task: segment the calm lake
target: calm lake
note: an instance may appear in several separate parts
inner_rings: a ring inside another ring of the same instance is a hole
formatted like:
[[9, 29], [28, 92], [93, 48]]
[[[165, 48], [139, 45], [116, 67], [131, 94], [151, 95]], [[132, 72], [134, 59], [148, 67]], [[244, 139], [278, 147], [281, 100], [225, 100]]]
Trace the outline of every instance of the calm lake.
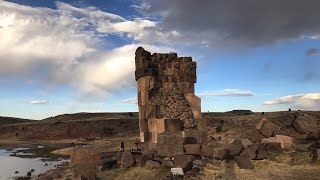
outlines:
[[[11, 154], [17, 150], [17, 149], [12, 150], [8, 151], [4, 149], [0, 149], [0, 180], [14, 179], [16, 177], [22, 176], [26, 176], [29, 171], [31, 171], [32, 168], [36, 171], [32, 172], [32, 177], [36, 177], [40, 174], [44, 173], [50, 169], [54, 169], [56, 165], [63, 164], [61, 163], [66, 162], [69, 160], [64, 160], [49, 162], [44, 162], [39, 158], [32, 158], [34, 159], [15, 157], [11, 157], [10, 154]], [[47, 163], [47, 166], [44, 165]], [[18, 173], [15, 172], [18, 171]]]

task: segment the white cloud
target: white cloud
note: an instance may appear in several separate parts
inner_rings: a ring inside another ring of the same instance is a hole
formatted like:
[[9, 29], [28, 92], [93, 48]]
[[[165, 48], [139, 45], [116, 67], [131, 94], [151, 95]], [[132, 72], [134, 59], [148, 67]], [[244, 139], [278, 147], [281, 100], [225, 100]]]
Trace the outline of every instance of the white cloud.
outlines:
[[262, 104], [265, 105], [269, 105], [284, 104], [293, 105], [291, 106], [298, 109], [311, 110], [319, 110], [320, 106], [320, 93], [306, 93], [308, 94], [303, 94], [291, 95], [285, 96], [268, 101], [266, 101]]
[[33, 100], [29, 103], [31, 104], [38, 105], [43, 104], [47, 104], [50, 102], [46, 100]]
[[25, 6], [3, 1], [0, 1], [0, 40], [0, 74], [5, 75], [19, 75], [29, 80], [35, 77], [40, 78], [46, 84], [54, 85], [63, 83], [70, 84], [83, 92], [96, 96], [103, 95], [112, 91], [117, 91], [119, 88], [135, 86], [134, 73], [134, 54], [135, 50], [138, 46], [142, 46], [151, 51], [164, 52], [173, 50], [166, 47], [148, 45], [144, 43], [140, 44], [131, 44], [120, 47], [104, 49], [101, 47], [112, 47], [107, 38], [108, 34], [115, 34], [121, 36], [126, 35], [134, 40], [149, 41], [148, 36], [153, 37], [148, 29], [157, 23], [147, 20], [139, 19], [129, 20], [117, 15], [101, 11], [93, 7], [83, 8], [77, 8], [65, 3], [59, 2], [56, 3], [57, 9], [42, 8]]
[[138, 104], [138, 101], [136, 97], [132, 98], [129, 98], [121, 101], [128, 104]]
[[248, 90], [234, 89], [225, 89], [221, 92], [205, 92], [198, 94], [197, 95], [201, 97], [208, 96], [253, 96], [256, 94], [253, 92]]

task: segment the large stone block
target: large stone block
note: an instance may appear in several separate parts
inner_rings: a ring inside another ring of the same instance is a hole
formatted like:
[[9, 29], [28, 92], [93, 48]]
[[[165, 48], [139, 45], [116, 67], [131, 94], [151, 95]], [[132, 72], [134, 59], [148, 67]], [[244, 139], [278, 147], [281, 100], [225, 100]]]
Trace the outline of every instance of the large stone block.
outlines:
[[305, 115], [304, 116], [300, 116], [293, 121], [293, 126], [297, 131], [301, 133], [309, 135], [307, 136], [315, 138], [319, 136], [319, 127], [317, 123], [317, 119], [313, 117]]
[[180, 155], [184, 154], [183, 147], [183, 140], [181, 132], [175, 133], [166, 132], [158, 134], [157, 144], [156, 148], [160, 156], [169, 156]]
[[135, 76], [136, 80], [137, 80], [142, 77], [147, 76], [153, 76], [153, 73], [151, 69], [147, 69], [142, 68], [138, 69], [135, 71]]
[[185, 171], [187, 171], [192, 169], [192, 163], [195, 159], [195, 157], [191, 155], [176, 155], [178, 156], [174, 156], [174, 164], [176, 167], [180, 167]]
[[148, 129], [150, 133], [149, 134], [151, 135], [150, 139], [152, 143], [157, 143], [158, 138], [158, 134], [164, 132], [165, 132], [165, 123], [164, 119], [149, 118], [148, 121]]
[[241, 141], [237, 139], [230, 144], [227, 144], [222, 146], [215, 149], [214, 150], [214, 156], [219, 159], [230, 159], [234, 157], [235, 156], [239, 155], [243, 149], [244, 149]]
[[187, 144], [204, 144], [207, 140], [207, 131], [199, 130], [184, 130], [182, 133], [182, 135], [184, 139], [184, 143]]
[[149, 91], [142, 91], [138, 92], [138, 105], [140, 105], [144, 106], [148, 105], [149, 101]]
[[133, 155], [129, 152], [125, 152], [122, 154], [121, 161], [121, 166], [125, 168], [129, 168], [133, 166], [135, 162], [135, 159]]
[[250, 169], [250, 170], [254, 169], [254, 166], [251, 161], [249, 157], [243, 156], [236, 156], [235, 159], [240, 169]]
[[175, 132], [180, 131], [178, 132], [182, 131], [183, 127], [183, 122], [179, 119], [166, 119], [164, 120], [165, 122], [165, 131], [168, 132]]
[[71, 155], [71, 159], [70, 164], [72, 168], [73, 172], [73, 174], [77, 176], [80, 175], [88, 179], [93, 179], [95, 174], [97, 173], [97, 167], [101, 166], [102, 160], [101, 162], [102, 153], [91, 148], [85, 147], [78, 147], [74, 149]]
[[203, 156], [208, 157], [213, 155], [214, 153], [214, 148], [212, 147], [210, 147], [206, 145], [202, 145], [201, 150], [201, 154], [200, 152], [201, 156]]
[[193, 93], [187, 93], [186, 92], [185, 97], [192, 106], [201, 107], [201, 99], [198, 97]]
[[281, 135], [277, 135], [276, 137], [265, 138], [261, 140], [261, 143], [279, 143], [283, 149], [290, 149], [292, 146], [292, 138], [288, 136]]
[[140, 77], [137, 81], [138, 88], [138, 92], [144, 91], [148, 91], [152, 89], [154, 86], [154, 77], [148, 76], [143, 76], [145, 77]]
[[274, 131], [277, 130], [281, 129], [280, 128], [277, 124], [273, 123], [270, 121], [266, 120], [263, 124], [261, 128], [259, 130], [263, 136], [264, 135], [266, 137], [270, 137], [272, 136]]
[[71, 159], [70, 163], [72, 167], [83, 166], [87, 166], [85, 167], [96, 169], [94, 168], [100, 164], [101, 164], [101, 160], [102, 154], [100, 151], [93, 150], [92, 148], [84, 147], [76, 147], [78, 148], [74, 148], [72, 153], [71, 155]]
[[200, 154], [200, 147], [202, 147], [198, 144], [186, 144], [185, 143], [184, 148], [186, 154], [196, 155]]

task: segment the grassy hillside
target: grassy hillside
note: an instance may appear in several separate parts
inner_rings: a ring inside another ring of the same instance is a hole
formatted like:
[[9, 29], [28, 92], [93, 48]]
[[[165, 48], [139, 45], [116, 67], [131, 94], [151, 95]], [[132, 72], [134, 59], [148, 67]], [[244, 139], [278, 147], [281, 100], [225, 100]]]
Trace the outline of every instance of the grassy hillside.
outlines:
[[28, 119], [24, 119], [9, 117], [1, 117], [0, 115], [0, 126], [3, 125], [12, 124], [25, 123], [30, 122], [34, 122], [36, 121]]

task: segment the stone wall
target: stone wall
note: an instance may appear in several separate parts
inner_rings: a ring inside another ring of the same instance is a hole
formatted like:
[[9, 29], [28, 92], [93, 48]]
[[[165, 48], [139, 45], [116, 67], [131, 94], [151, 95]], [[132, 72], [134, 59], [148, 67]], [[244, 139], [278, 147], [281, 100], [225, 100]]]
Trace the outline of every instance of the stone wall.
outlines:
[[[196, 83], [196, 62], [193, 62], [191, 57], [178, 57], [176, 53], [161, 54], [157, 53], [152, 54], [140, 47], [136, 51], [136, 55], [135, 59], [136, 67], [135, 77], [138, 84], [138, 96], [139, 114], [140, 136], [142, 142], [146, 142], [150, 139], [153, 143], [157, 143], [157, 133], [166, 132], [171, 129], [178, 129], [182, 131], [186, 129], [191, 130], [205, 130], [205, 124], [201, 117], [201, 100], [194, 93], [194, 83]], [[159, 125], [163, 122], [161, 129], [151, 128], [150, 123]], [[180, 124], [174, 120], [180, 120]], [[168, 123], [171, 121], [176, 123]]]

